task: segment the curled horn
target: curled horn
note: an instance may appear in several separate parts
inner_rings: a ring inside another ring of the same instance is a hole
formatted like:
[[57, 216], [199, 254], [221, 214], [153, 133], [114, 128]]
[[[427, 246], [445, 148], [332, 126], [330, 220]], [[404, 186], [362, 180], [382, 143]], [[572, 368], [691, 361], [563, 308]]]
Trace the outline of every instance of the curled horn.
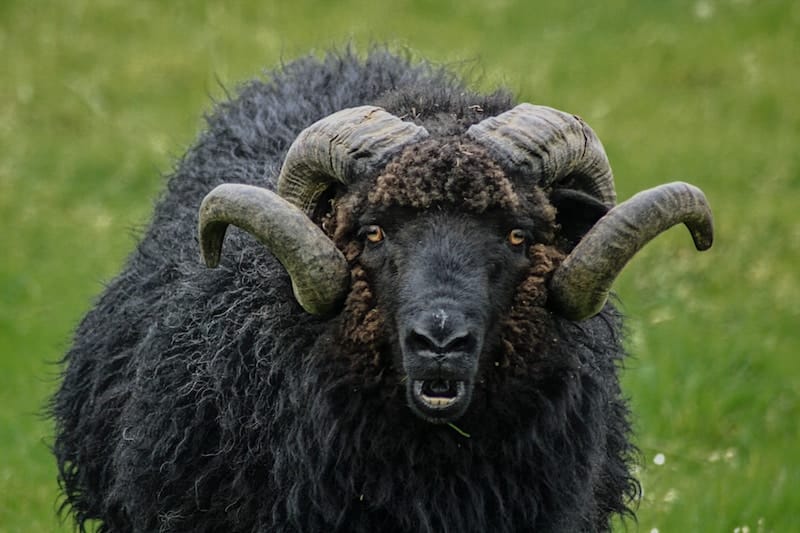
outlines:
[[404, 121], [380, 108], [373, 106], [361, 106], [340, 111], [321, 120], [304, 130], [292, 144], [287, 154], [278, 180], [277, 189], [280, 195], [311, 215], [320, 196], [334, 181], [349, 185], [353, 179], [387, 163], [389, 158], [407, 144], [420, 141], [427, 137], [428, 133], [423, 127]]
[[495, 117], [491, 117], [471, 126], [467, 131], [467, 136], [487, 148], [501, 165], [534, 177], [536, 184], [543, 188], [570, 188], [580, 190], [593, 196], [608, 207], [614, 206], [616, 199], [612, 172], [604, 149], [594, 131], [579, 117], [548, 107], [523, 103]]
[[[651, 239], [676, 224], [683, 223], [689, 228], [697, 250], [709, 249], [713, 239], [713, 219], [708, 203], [702, 191], [691, 185], [683, 183], [672, 183], [641, 192], [622, 204], [612, 209], [592, 227], [554, 273], [550, 286], [551, 304], [562, 314], [571, 320], [583, 320], [597, 314], [605, 304], [612, 284], [626, 263]], [[495, 158], [507, 168], [517, 169], [533, 177], [538, 185], [545, 189], [568, 188], [580, 190], [593, 196], [608, 207], [613, 207], [616, 201], [612, 172], [605, 151], [595, 133], [580, 118], [548, 107], [520, 104], [509, 111], [471, 126], [466, 135], [488, 148]]]
[[202, 257], [209, 267], [216, 267], [219, 262], [223, 239], [228, 225], [233, 224], [251, 233], [274, 254], [290, 275], [295, 298], [307, 312], [318, 315], [328, 313], [344, 294], [349, 283], [349, 270], [342, 254], [320, 228], [312, 223], [301, 210], [267, 189], [242, 184], [223, 184], [216, 188], [204, 198], [199, 211], [199, 231]]
[[230, 223], [251, 233], [273, 253], [290, 275], [295, 296], [299, 304], [309, 313], [319, 315], [330, 313], [343, 298], [349, 286], [350, 276], [347, 261], [335, 245], [310, 218], [322, 192], [334, 182], [348, 184], [357, 176], [367, 173], [383, 164], [406, 144], [426, 138], [428, 134], [424, 128], [403, 121], [378, 107], [363, 106], [334, 113], [304, 129], [290, 147], [278, 179], [277, 194], [264, 188], [231, 184], [220, 185], [206, 196], [200, 207], [198, 225], [202, 257], [209, 267], [217, 267], [226, 230]]
[[601, 310], [605, 304], [612, 284], [624, 266], [647, 242], [667, 229], [679, 223], [685, 224], [691, 233], [696, 248], [701, 251], [711, 247], [713, 240], [713, 220], [711, 211], [705, 196], [701, 190], [687, 183], [673, 182], [640, 192], [611, 210], [593, 226], [554, 273], [550, 286], [550, 293], [554, 306], [561, 314], [573, 320], [582, 320], [593, 316]]

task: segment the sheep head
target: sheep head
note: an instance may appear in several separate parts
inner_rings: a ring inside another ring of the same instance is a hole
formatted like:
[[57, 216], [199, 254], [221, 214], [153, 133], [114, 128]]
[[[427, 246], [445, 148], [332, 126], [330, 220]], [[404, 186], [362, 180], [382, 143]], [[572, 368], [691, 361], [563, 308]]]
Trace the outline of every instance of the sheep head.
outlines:
[[[289, 272], [297, 301], [311, 314], [334, 313], [359, 282], [370, 286], [398, 370], [402, 369], [409, 406], [421, 417], [432, 422], [452, 421], [465, 413], [482, 366], [498, 362], [490, 355], [514, 345], [503, 332], [516, 312], [539, 313], [544, 321], [552, 311], [570, 320], [586, 320], [603, 308], [614, 279], [636, 252], [652, 238], [679, 222], [687, 225], [699, 250], [711, 246], [712, 216], [702, 191], [686, 184], [669, 184], [646, 191], [615, 207], [613, 177], [603, 148], [593, 131], [580, 118], [546, 107], [524, 104], [474, 125], [461, 138], [431, 139], [425, 129], [371, 106], [343, 110], [323, 119], [303, 131], [287, 153], [275, 193], [256, 187], [227, 184], [209, 193], [200, 208], [199, 229], [202, 254], [211, 267], [217, 263], [227, 224], [241, 226], [266, 244]], [[331, 201], [333, 208], [323, 231], [316, 223]]]

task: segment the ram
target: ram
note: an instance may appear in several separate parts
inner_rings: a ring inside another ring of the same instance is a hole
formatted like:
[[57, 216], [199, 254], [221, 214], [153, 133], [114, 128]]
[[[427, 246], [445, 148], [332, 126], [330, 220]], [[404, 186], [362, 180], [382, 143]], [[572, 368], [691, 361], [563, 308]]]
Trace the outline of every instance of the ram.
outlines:
[[379, 50], [360, 59], [350, 52], [300, 60], [243, 87], [236, 99], [219, 104], [195, 146], [180, 160], [136, 250], [78, 327], [51, 410], [57, 426], [54, 444], [66, 508], [81, 529], [99, 527], [100, 531], [367, 532], [606, 531], [614, 514], [631, 515], [639, 490], [631, 471], [636, 456], [618, 374], [623, 355], [620, 315], [608, 298], [613, 281], [628, 260], [655, 235], [680, 222], [688, 227], [699, 250], [712, 245], [711, 213], [702, 192], [687, 183], [672, 183], [647, 190], [617, 205], [611, 169], [600, 140], [581, 118], [548, 107], [513, 103], [508, 93], [475, 94], [445, 71]]

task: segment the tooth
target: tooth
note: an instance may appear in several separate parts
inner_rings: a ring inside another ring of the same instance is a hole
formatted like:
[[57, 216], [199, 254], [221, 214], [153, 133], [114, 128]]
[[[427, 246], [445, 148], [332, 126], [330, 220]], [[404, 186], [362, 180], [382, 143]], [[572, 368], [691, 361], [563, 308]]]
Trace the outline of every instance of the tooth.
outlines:
[[429, 405], [433, 407], [445, 407], [453, 403], [455, 400], [454, 398], [450, 398], [430, 397], [426, 395], [421, 395], [422, 399]]

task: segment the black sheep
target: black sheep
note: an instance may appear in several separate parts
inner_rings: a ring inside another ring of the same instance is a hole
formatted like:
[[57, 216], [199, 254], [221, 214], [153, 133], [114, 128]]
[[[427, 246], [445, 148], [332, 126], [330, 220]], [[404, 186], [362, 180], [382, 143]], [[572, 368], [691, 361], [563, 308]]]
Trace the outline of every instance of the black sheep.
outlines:
[[[700, 191], [683, 183], [644, 192], [616, 207], [608, 160], [592, 131], [578, 117], [530, 105], [514, 107], [508, 94], [475, 95], [444, 71], [380, 50], [361, 60], [349, 53], [300, 60], [244, 87], [237, 99], [219, 104], [197, 144], [180, 160], [140, 245], [79, 326], [51, 407], [56, 423], [55, 451], [67, 507], [82, 529], [98, 518], [101, 531], [366, 532], [606, 531], [614, 514], [630, 514], [639, 489], [630, 471], [634, 449], [617, 375], [622, 356], [620, 316], [606, 300], [613, 278], [636, 250], [665, 228], [684, 221], [700, 247], [710, 246], [712, 219]], [[209, 269], [198, 256], [215, 266], [228, 223], [247, 229], [228, 231], [219, 268]]]

